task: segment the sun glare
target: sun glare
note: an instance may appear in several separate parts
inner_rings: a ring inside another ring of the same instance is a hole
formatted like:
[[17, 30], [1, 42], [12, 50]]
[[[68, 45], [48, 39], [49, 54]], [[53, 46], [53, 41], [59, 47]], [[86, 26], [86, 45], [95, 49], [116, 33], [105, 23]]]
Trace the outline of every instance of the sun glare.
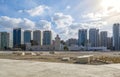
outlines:
[[119, 5], [120, 1], [120, 0], [102, 0], [102, 4], [101, 2], [102, 7], [108, 9], [112, 9], [119, 10], [120, 8], [120, 3]]

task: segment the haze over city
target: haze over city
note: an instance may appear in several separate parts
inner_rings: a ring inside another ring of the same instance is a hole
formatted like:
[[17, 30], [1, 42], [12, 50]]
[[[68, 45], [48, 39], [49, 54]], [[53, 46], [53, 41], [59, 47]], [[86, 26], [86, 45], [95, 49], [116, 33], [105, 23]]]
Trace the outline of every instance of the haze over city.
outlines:
[[26, 30], [27, 29], [34, 30], [38, 29], [43, 30], [52, 30], [54, 38], [58, 33], [60, 35], [61, 39], [63, 39], [65, 40], [72, 37], [77, 38], [78, 36], [78, 30], [82, 28], [82, 29], [87, 28], [87, 29], [92, 28], [97, 28], [103, 31], [108, 31], [108, 35], [111, 36], [112, 36], [112, 27], [114, 23], [119, 22], [120, 18], [119, 19], [120, 8], [120, 4], [119, 6], [120, 0], [79, 0], [74, 1], [70, 0], [59, 0], [61, 1], [53, 0], [14, 0], [8, 1], [10, 0], [0, 0], [0, 29], [1, 31], [5, 31], [12, 32], [13, 28], [19, 27]]

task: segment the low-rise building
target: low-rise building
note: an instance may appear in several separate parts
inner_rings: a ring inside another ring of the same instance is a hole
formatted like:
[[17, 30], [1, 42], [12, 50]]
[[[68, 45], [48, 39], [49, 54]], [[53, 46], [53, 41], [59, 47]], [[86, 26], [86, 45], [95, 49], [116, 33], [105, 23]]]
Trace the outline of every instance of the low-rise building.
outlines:
[[43, 46], [39, 45], [33, 45], [33, 46], [30, 44], [26, 44], [26, 51], [49, 51], [54, 50], [54, 46], [52, 45], [41, 45]]
[[90, 51], [108, 51], [107, 48], [108, 47], [87, 47], [87, 50]]

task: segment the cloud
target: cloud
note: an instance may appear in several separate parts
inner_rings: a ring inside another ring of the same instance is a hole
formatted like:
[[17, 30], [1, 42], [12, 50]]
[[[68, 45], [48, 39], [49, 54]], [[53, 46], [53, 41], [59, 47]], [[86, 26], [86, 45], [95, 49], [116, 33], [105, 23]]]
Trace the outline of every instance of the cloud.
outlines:
[[99, 21], [99, 20], [102, 21], [106, 21], [115, 16], [119, 16], [120, 14], [120, 7], [119, 3], [120, 1], [118, 0], [119, 1], [111, 0], [101, 0], [97, 6], [98, 7], [94, 6], [93, 7], [94, 10], [92, 11], [88, 11], [84, 14], [82, 16], [84, 19], [85, 17], [87, 21], [88, 18], [88, 20]]
[[[106, 22], [101, 21], [97, 22], [87, 23], [78, 23], [72, 22], [71, 23], [70, 25], [69, 23], [64, 25], [64, 27], [58, 27], [60, 28], [56, 27], [54, 31], [54, 28], [53, 30], [51, 26], [52, 26], [51, 22], [50, 22], [46, 20], [39, 20], [38, 22], [34, 22], [26, 18], [12, 18], [5, 16], [1, 16], [0, 19], [0, 26], [4, 28], [3, 29], [9, 30], [13, 31], [11, 30], [16, 27], [20, 27], [25, 30], [25, 29], [36, 30], [34, 29], [47, 30], [51, 30], [53, 33], [53, 37], [55, 37], [57, 33], [58, 34], [59, 34], [62, 39], [66, 40], [70, 38], [77, 38], [78, 36], [78, 30], [81, 29], [86, 29], [93, 28], [93, 27], [101, 29], [105, 27], [107, 31], [108, 30], [110, 30], [106, 28], [108, 27], [103, 25], [106, 25]], [[63, 18], [62, 17], [62, 15], [60, 19], [56, 20], [58, 21], [59, 20], [59, 22], [61, 18], [62, 19], [63, 22], [63, 19], [65, 17], [66, 20], [67, 16], [64, 16], [63, 14]], [[57, 23], [58, 26], [59, 26], [62, 25]], [[68, 19], [70, 17], [72, 16], [68, 16]], [[72, 20], [74, 19], [70, 20], [72, 21]]]
[[36, 22], [36, 29], [35, 27], [36, 30], [39, 29], [43, 31], [48, 30], [52, 31], [52, 39], [54, 39], [56, 37], [57, 33], [56, 34], [55, 30], [52, 29], [52, 25], [51, 22], [50, 22], [46, 20], [38, 20], [40, 21]]
[[15, 27], [19, 24], [19, 22], [23, 21], [19, 18], [17, 20], [16, 18], [12, 18], [5, 16], [1, 16], [0, 19], [0, 25], [6, 28]]
[[40, 21], [36, 23], [36, 28], [38, 28], [42, 30], [51, 30], [51, 22], [49, 22], [45, 20], [40, 20]]
[[0, 27], [2, 32], [2, 30], [5, 31], [10, 32], [11, 36], [10, 35], [10, 39], [12, 39], [11, 35], [12, 37], [12, 32], [13, 28], [22, 28], [22, 30], [38, 30], [38, 29], [43, 31], [46, 30], [51, 30], [52, 32], [53, 38], [53, 40], [56, 35], [56, 33], [53, 29], [52, 31], [51, 24], [51, 22], [44, 20], [40, 20], [37, 22], [32, 21], [26, 18], [21, 19], [23, 18], [12, 18], [5, 16], [1, 16], [0, 19]]
[[58, 31], [59, 33], [62, 38], [62, 39], [66, 40], [70, 38], [78, 38], [78, 30], [81, 29], [87, 29], [88, 28], [88, 24], [81, 23], [77, 23], [73, 22], [72, 24], [63, 28], [57, 29], [57, 33]]
[[18, 10], [19, 13], [23, 13], [25, 11], [23, 10]]
[[53, 18], [53, 22], [55, 22], [56, 26], [57, 24], [56, 29], [57, 33], [60, 34], [61, 37], [65, 40], [69, 39], [70, 38], [77, 38], [78, 36], [78, 30], [81, 29], [86, 29], [95, 28], [102, 29], [104, 25], [105, 26], [107, 23], [104, 21], [100, 21], [86, 22], [73, 22], [73, 20], [72, 16], [68, 15], [64, 15], [63, 13], [55, 13], [54, 17]]
[[95, 21], [100, 20], [104, 17], [105, 17], [109, 16], [105, 13], [101, 13], [97, 12], [98, 13], [89, 13], [82, 16], [84, 18], [88, 18], [90, 20]]
[[70, 38], [77, 38], [78, 36], [78, 30], [81, 29], [88, 29], [89, 30], [91, 28], [95, 28], [102, 29], [104, 25], [105, 26], [107, 23], [104, 21], [100, 21], [86, 22], [73, 22], [73, 20], [72, 16], [68, 15], [64, 15], [63, 13], [55, 13], [54, 17], [53, 18], [53, 22], [55, 22], [56, 26], [57, 24], [56, 30], [59, 35], [60, 33], [61, 38], [65, 40], [69, 39]]
[[52, 19], [53, 21], [53, 23], [54, 21], [57, 26], [57, 28], [63, 28], [71, 25], [74, 19], [69, 15], [65, 15], [62, 13], [55, 13]]
[[35, 27], [35, 23], [32, 21], [26, 18], [20, 19], [22, 18], [12, 18], [5, 16], [1, 16], [0, 19], [0, 26], [5, 28], [6, 29], [11, 29], [16, 27], [20, 27], [24, 29], [33, 29]]
[[120, 4], [119, 6], [120, 0], [117, 1], [113, 0], [102, 0], [101, 5], [102, 8], [103, 6], [103, 9], [110, 11], [111, 10], [115, 10], [113, 11], [117, 10], [115, 11], [120, 12]]
[[34, 29], [47, 30], [51, 30], [51, 22], [50, 22], [46, 20], [40, 20], [37, 22], [32, 21], [26, 18], [21, 19], [23, 18], [12, 18], [5, 16], [1, 16], [0, 19], [0, 27], [3, 27], [5, 29], [12, 29], [18, 27], [22, 28], [23, 29], [32, 29], [30, 30]]
[[66, 5], [66, 9], [70, 9], [72, 7], [68, 5], [67, 7]]
[[73, 20], [72, 16], [63, 14], [64, 13], [55, 13], [53, 17], [52, 16], [52, 21], [56, 24], [56, 28], [55, 28], [57, 32], [61, 37], [61, 38], [67, 40], [65, 39], [70, 38], [68, 37], [69, 33], [69, 26], [73, 23], [74, 19]]
[[24, 12], [29, 14], [31, 16], [39, 16], [43, 14], [44, 13], [46, 13], [44, 12], [50, 9], [49, 7], [44, 5], [39, 5], [41, 6], [38, 6], [34, 8], [27, 10], [21, 10], [17, 11], [20, 13], [24, 13]]
[[119, 3], [120, 1], [118, 0], [119, 1], [111, 0], [101, 0], [97, 6], [98, 7], [94, 6], [93, 7], [92, 11], [90, 10], [89, 10], [82, 15], [82, 20], [83, 18], [86, 22], [87, 25], [88, 23], [90, 28], [94, 27], [95, 28], [99, 28], [101, 32], [102, 31], [108, 31], [109, 36], [112, 36], [112, 27], [114, 23], [119, 23], [120, 21], [119, 22], [120, 18], [120, 7]]
[[50, 22], [46, 20], [40, 20], [34, 24], [36, 24], [35, 30], [36, 28], [36, 30], [39, 29], [43, 31], [48, 30], [50, 30], [52, 33], [52, 39], [54, 39], [56, 37], [57, 33], [56, 34], [55, 30], [52, 29], [52, 25], [51, 22]]
[[35, 27], [35, 23], [32, 21], [26, 18], [22, 19], [22, 21], [17, 25], [20, 27], [24, 29], [34, 29]]

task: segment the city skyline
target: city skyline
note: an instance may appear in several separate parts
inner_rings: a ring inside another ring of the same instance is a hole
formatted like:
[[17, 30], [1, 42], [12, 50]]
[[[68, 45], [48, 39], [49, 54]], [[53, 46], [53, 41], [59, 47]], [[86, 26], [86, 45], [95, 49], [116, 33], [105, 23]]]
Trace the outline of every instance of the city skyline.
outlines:
[[120, 77], [120, 0], [0, 0], [0, 67], [1, 71], [0, 72], [0, 77], [33, 77], [31, 76], [38, 77], [54, 77], [58, 76], [65, 77]]
[[[112, 27], [113, 23], [119, 22], [120, 18], [119, 17], [120, 9], [119, 11], [120, 6], [119, 4], [120, 0], [114, 1], [116, 0], [90, 0], [92, 1], [86, 0], [77, 0], [73, 2], [72, 0], [65, 0], [67, 1], [61, 0], [58, 2], [54, 0], [21, 0], [16, 0], [12, 1], [6, 0], [0, 0], [0, 23], [0, 29], [1, 31], [5, 31], [12, 32], [12, 28], [19, 27], [23, 28], [24, 29], [29, 29], [36, 30], [34, 29], [47, 30], [52, 30], [53, 34], [53, 37], [55, 37], [55, 35], [60, 34], [61, 39], [65, 39], [67, 40], [70, 36], [70, 38], [73, 37], [77, 38], [77, 33], [78, 29], [85, 28], [85, 29], [88, 28], [88, 29], [93, 27], [96, 28], [100, 29], [100, 31], [105, 30], [103, 31], [108, 31], [108, 36], [112, 36]], [[84, 7], [88, 6], [87, 7], [87, 8]], [[56, 6], [58, 7], [55, 7]]]
[[[58, 47], [55, 47], [55, 50], [59, 50], [59, 48], [60, 46], [60, 48], [64, 48], [63, 46], [70, 46], [68, 47], [73, 46], [74, 49], [74, 46], [77, 47], [77, 50], [81, 50], [79, 48], [83, 47], [83, 49], [87, 50], [86, 47], [88, 47], [88, 50], [91, 50], [92, 47], [93, 50], [99, 50], [103, 49], [103, 50], [108, 48], [109, 49], [115, 50], [119, 50], [119, 43], [120, 45], [119, 39], [120, 31], [119, 33], [120, 24], [118, 23], [114, 23], [113, 26], [113, 37], [108, 37], [108, 32], [106, 31], [99, 31], [99, 29], [95, 28], [90, 28], [88, 32], [88, 29], [79, 29], [78, 32], [78, 37], [77, 39], [73, 38], [68, 37], [70, 38], [66, 40], [59, 40], [62, 38], [58, 36], [60, 35], [56, 35], [56, 36], [53, 40], [52, 37], [53, 34], [51, 30], [46, 30], [42, 31], [38, 30], [31, 31], [33, 30], [24, 30], [23, 35], [22, 32], [23, 30], [20, 28], [14, 28], [13, 31], [13, 48], [17, 48], [18, 46], [18, 48], [24, 45], [29, 47], [26, 48], [28, 49], [29, 51], [31, 47], [29, 46], [33, 46], [32, 50], [36, 49], [39, 50], [46, 50], [46, 48], [51, 50], [53, 49], [54, 51], [54, 45], [59, 47]], [[9, 41], [10, 38], [7, 32], [0, 32], [1, 36], [0, 34], [0, 45], [1, 49], [5, 49], [10, 46], [10, 47], [12, 46]], [[4, 43], [3, 42], [3, 41], [7, 43], [6, 44]], [[37, 48], [35, 47], [34, 46], [34, 45], [38, 47]], [[23, 40], [24, 42], [24, 43], [22, 42]], [[7, 34], [2, 34], [5, 33]], [[60, 45], [64, 45], [62, 46]], [[90, 46], [91, 48], [89, 48]]]

